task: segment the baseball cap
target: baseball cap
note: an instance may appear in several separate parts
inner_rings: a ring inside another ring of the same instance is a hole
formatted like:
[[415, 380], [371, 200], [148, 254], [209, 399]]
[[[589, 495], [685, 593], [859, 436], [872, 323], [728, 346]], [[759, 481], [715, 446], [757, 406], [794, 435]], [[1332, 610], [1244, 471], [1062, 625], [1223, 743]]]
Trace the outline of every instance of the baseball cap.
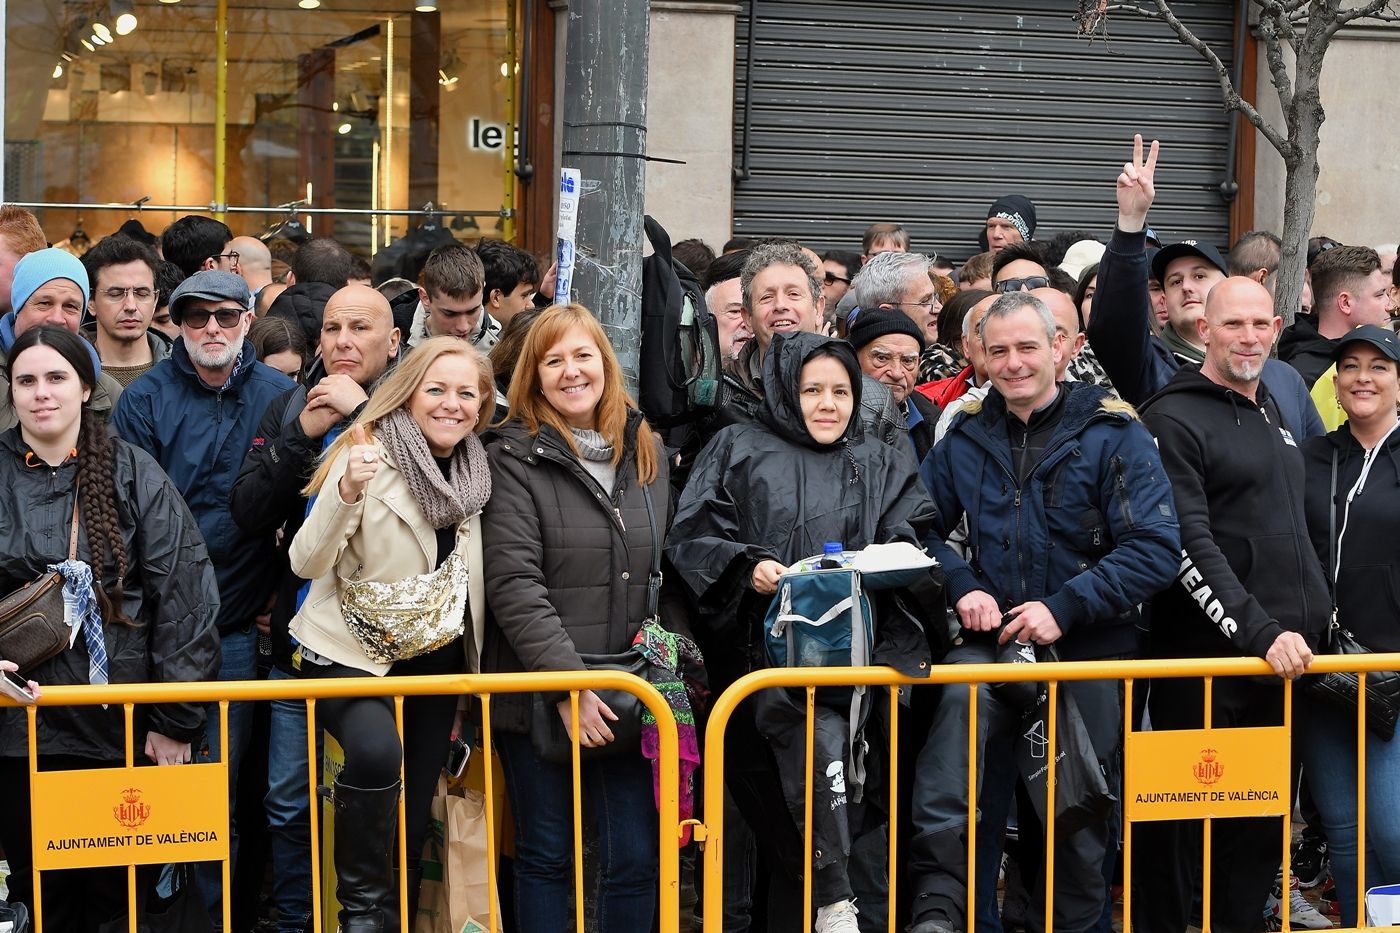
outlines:
[[1340, 361], [1347, 346], [1359, 342], [1364, 342], [1373, 346], [1385, 357], [1400, 364], [1400, 342], [1394, 332], [1376, 325], [1363, 325], [1348, 332], [1339, 339], [1333, 354], [1333, 361]]
[[1216, 248], [1208, 243], [1192, 240], [1183, 240], [1161, 248], [1151, 259], [1151, 276], [1159, 282], [1163, 281], [1168, 264], [1177, 259], [1188, 256], [1194, 256], [1204, 259], [1224, 274], [1228, 275], [1226, 264]]
[[246, 309], [251, 308], [251, 296], [245, 280], [238, 274], [222, 270], [203, 270], [188, 277], [177, 286], [170, 298], [169, 306], [172, 321], [177, 324], [182, 320], [184, 300], [193, 298], [212, 301], [229, 300], [238, 302]]

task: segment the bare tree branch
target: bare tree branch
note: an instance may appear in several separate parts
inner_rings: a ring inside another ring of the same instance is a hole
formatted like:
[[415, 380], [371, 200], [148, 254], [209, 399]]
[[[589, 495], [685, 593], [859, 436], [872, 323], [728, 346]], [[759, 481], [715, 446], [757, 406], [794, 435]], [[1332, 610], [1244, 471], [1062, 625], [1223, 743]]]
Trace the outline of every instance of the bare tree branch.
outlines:
[[1292, 29], [1285, 18], [1279, 14], [1279, 9], [1268, 10], [1260, 25], [1266, 48], [1266, 59], [1274, 86], [1278, 94], [1285, 117], [1292, 110], [1293, 94], [1292, 80], [1289, 76], [1281, 45], [1280, 28], [1292, 37]]
[[[1349, 9], [1339, 11], [1336, 17], [1336, 23], [1338, 28], [1360, 18], [1377, 16], [1383, 9], [1387, 8], [1389, 4], [1388, 0], [1371, 0], [1363, 5]], [[1336, 31], [1334, 28], [1329, 34]]]
[[1154, 0], [1158, 14], [1173, 30], [1181, 41], [1197, 51], [1215, 71], [1221, 88], [1225, 109], [1236, 111], [1244, 115], [1247, 121], [1263, 134], [1281, 155], [1288, 157], [1290, 145], [1287, 139], [1259, 113], [1252, 103], [1243, 99], [1234, 85], [1228, 70], [1215, 52], [1187, 28], [1175, 15], [1166, 0]]

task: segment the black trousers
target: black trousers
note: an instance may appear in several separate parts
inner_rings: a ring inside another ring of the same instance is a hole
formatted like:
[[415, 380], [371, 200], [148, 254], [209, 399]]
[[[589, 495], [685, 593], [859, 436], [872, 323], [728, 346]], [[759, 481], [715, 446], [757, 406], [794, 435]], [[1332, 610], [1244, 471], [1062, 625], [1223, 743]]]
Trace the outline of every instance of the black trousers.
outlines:
[[[1203, 857], [1203, 822], [1195, 821], [1138, 822], [1131, 827], [1133, 852], [1141, 855], [1133, 860], [1133, 925], [1146, 933], [1182, 933], [1193, 921], [1193, 905], [1199, 902]], [[1254, 933], [1265, 929], [1263, 910], [1282, 859], [1282, 818], [1225, 818], [1212, 821], [1211, 928], [1218, 933]], [[1222, 677], [1213, 680], [1212, 727], [1276, 726], [1282, 724], [1282, 688], [1251, 679]], [[1146, 705], [1153, 730], [1202, 728], [1204, 720], [1204, 683], [1201, 679], [1153, 679]]]
[[[345, 763], [338, 780], [349, 786], [368, 789], [388, 787], [398, 780], [401, 761], [403, 766], [407, 863], [412, 869], [418, 865], [429, 826], [431, 802], [440, 772], [446, 761], [458, 699], [457, 695], [405, 697], [404, 705], [404, 738], [401, 746], [395, 723], [393, 698], [387, 697], [343, 698], [317, 701], [317, 720], [343, 748]], [[464, 668], [463, 646], [458, 640], [434, 652], [392, 665], [388, 676], [430, 675], [461, 673]], [[321, 666], [302, 662], [302, 677], [373, 677], [367, 672], [335, 664]]]
[[[127, 914], [127, 872], [125, 867], [44, 871], [41, 875], [44, 930], [71, 933], [93, 933], [102, 923]], [[33, 912], [34, 879], [32, 855], [32, 821], [29, 803], [30, 786], [27, 757], [0, 759], [0, 839], [10, 870], [7, 882], [10, 903], [22, 902]], [[81, 770], [124, 766], [124, 761], [104, 761], [68, 755], [40, 755], [39, 770]]]

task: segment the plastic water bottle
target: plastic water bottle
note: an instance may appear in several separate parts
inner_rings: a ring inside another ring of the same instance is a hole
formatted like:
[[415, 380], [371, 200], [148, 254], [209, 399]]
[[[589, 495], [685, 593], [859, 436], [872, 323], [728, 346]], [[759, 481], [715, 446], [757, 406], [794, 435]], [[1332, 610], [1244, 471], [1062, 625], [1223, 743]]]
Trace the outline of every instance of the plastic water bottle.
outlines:
[[818, 569], [839, 569], [847, 564], [842, 542], [836, 541], [824, 542], [823, 555], [818, 565]]

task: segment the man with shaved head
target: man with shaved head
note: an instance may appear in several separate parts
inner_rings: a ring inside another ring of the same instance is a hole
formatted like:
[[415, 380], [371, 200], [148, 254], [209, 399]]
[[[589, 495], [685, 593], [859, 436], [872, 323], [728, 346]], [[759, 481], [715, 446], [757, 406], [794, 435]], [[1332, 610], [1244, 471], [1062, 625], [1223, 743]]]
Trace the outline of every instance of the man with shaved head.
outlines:
[[244, 278], [255, 302], [264, 287], [272, 283], [271, 264], [271, 254], [266, 245], [259, 239], [247, 236], [238, 236], [231, 241], [230, 250], [239, 256], [237, 272]]
[[[1280, 681], [1265, 684], [1261, 678], [1216, 678], [1212, 695], [1211, 723], [1214, 728], [1279, 726], [1283, 721], [1283, 679], [1297, 679], [1308, 667], [1333, 605], [1303, 517], [1304, 463], [1292, 425], [1285, 419], [1263, 374], [1281, 325], [1268, 290], [1248, 277], [1225, 278], [1210, 290], [1194, 333], [1205, 354], [1199, 367], [1183, 365], [1143, 410], [1143, 421], [1156, 437], [1179, 515], [1182, 551], [1175, 582], [1153, 599], [1149, 653], [1164, 658], [1251, 656], [1265, 658]], [[1256, 930], [1282, 856], [1280, 817], [1216, 821], [1212, 841], [1212, 928]], [[1203, 837], [1199, 820], [1137, 823], [1133, 843], [1158, 856], [1133, 880], [1135, 913], [1152, 933], [1182, 933], [1191, 921], [1196, 880], [1191, 867], [1201, 865]], [[1200, 729], [1204, 721], [1204, 689], [1200, 678], [1152, 681], [1147, 706], [1154, 730]]]
[[[271, 637], [273, 667], [269, 679], [293, 678], [304, 660], [294, 649], [287, 627], [297, 608], [304, 581], [292, 574], [284, 551], [305, 518], [308, 504], [301, 491], [325, 449], [366, 402], [374, 384], [399, 355], [400, 339], [388, 300], [373, 288], [352, 283], [332, 293], [323, 310], [317, 356], [304, 383], [279, 397], [268, 408], [232, 490], [231, 507], [235, 521], [249, 534], [263, 535], [271, 547], [280, 528], [280, 581], [273, 601], [258, 622]], [[305, 712], [299, 703], [273, 703], [266, 808], [272, 840], [274, 900], [282, 930], [300, 930], [311, 910], [308, 790], [303, 756], [306, 747]]]

